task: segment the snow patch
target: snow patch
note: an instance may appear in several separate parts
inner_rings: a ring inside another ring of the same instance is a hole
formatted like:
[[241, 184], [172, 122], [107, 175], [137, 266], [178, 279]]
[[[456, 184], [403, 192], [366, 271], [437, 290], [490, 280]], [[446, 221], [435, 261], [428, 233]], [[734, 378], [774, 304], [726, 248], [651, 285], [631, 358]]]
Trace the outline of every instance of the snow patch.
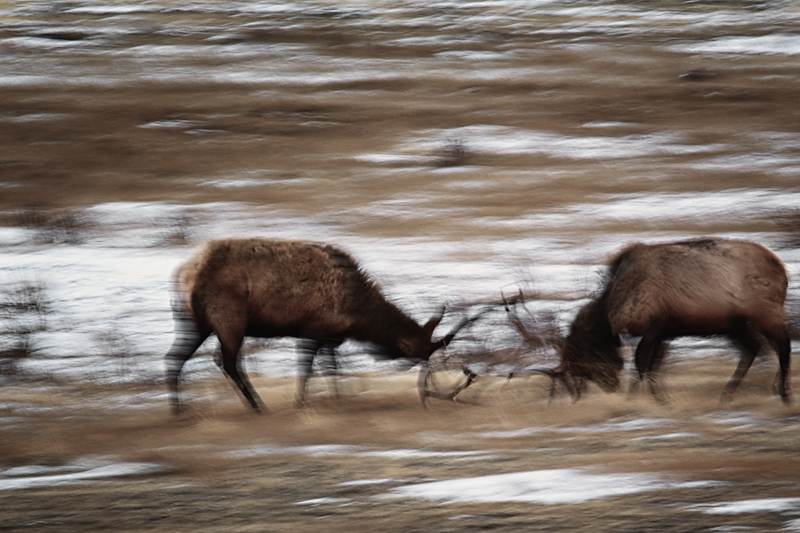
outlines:
[[723, 37], [695, 44], [676, 45], [669, 48], [674, 51], [693, 53], [732, 54], [782, 55], [800, 55], [800, 35], [782, 33], [774, 34], [754, 37], [740, 36]]
[[591, 474], [579, 469], [555, 469], [503, 474], [432, 482], [393, 488], [389, 493], [378, 497], [385, 498], [409, 497], [451, 503], [521, 502], [549, 505], [558, 504], [574, 504], [617, 496], [649, 491], [702, 486], [710, 482], [688, 483], [672, 481], [648, 474]]
[[[74, 484], [92, 480], [150, 474], [158, 472], [165, 472], [168, 468], [164, 465], [147, 462], [107, 463], [92, 461], [84, 461], [58, 467], [52, 467], [40, 465], [31, 465], [12, 468], [0, 471], [0, 490], [14, 490], [41, 487], [47, 487]], [[65, 472], [69, 473], [54, 473], [52, 472]]]
[[769, 512], [775, 512], [779, 513], [790, 512], [800, 513], [800, 498], [790, 497], [785, 498], [775, 498], [755, 499], [716, 503], [714, 504], [700, 504], [688, 506], [687, 509], [698, 511], [708, 514], [735, 514]]

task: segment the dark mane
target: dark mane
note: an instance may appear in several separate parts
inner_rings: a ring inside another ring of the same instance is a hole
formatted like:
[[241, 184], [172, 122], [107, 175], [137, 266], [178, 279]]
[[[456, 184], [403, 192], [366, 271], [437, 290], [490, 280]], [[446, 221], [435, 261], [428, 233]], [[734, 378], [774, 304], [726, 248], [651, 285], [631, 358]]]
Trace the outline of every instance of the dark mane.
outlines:
[[608, 284], [601, 296], [593, 300], [581, 309], [573, 322], [570, 333], [566, 340], [562, 356], [563, 370], [575, 376], [593, 381], [606, 390], [613, 391], [619, 387], [619, 374], [624, 366], [624, 361], [619, 352], [620, 344], [619, 336], [613, 334], [606, 307], [609, 289]]
[[328, 255], [333, 266], [342, 271], [343, 285], [342, 298], [346, 299], [345, 306], [353, 316], [366, 315], [372, 318], [368, 321], [358, 321], [359, 329], [351, 332], [353, 338], [370, 342], [375, 350], [374, 356], [395, 357], [401, 355], [392, 351], [393, 343], [398, 337], [415, 335], [420, 326], [394, 304], [385, 298], [378, 283], [348, 254], [340, 249], [329, 245], [319, 245]]

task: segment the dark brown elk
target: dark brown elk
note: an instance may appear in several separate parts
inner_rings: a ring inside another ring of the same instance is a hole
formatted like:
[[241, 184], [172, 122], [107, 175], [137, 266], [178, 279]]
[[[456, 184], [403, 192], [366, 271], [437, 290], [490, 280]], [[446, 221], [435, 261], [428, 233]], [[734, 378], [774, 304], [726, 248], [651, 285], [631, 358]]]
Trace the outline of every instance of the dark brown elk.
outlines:
[[[166, 377], [174, 413], [179, 411], [178, 380], [184, 364], [211, 334], [217, 334], [221, 350], [221, 367], [253, 409], [259, 410], [261, 402], [239, 364], [238, 353], [245, 337], [299, 337], [300, 375], [296, 402], [303, 403], [307, 381], [317, 352], [334, 357], [333, 350], [347, 339], [368, 342], [376, 347], [378, 354], [391, 359], [406, 358], [414, 362], [426, 362], [436, 350], [445, 346], [455, 337], [455, 330], [438, 341], [432, 341], [432, 333], [442, 318], [443, 310], [421, 326], [384, 298], [378, 287], [349, 255], [334, 247], [316, 243], [256, 239], [208, 241], [174, 273], [175, 296], [173, 302], [176, 337], [166, 356]], [[438, 395], [421, 389], [422, 397]], [[427, 379], [420, 379], [421, 385], [427, 385]]]
[[745, 375], [762, 346], [762, 337], [777, 351], [780, 369], [776, 378], [777, 392], [786, 403], [790, 398], [790, 341], [784, 307], [788, 282], [786, 271], [778, 257], [769, 250], [755, 243], [714, 238], [706, 238], [656, 245], [634, 244], [622, 251], [610, 264], [608, 281], [602, 293], [579, 312], [564, 345], [559, 378], [572, 380], [571, 390], [578, 397], [588, 379], [608, 391], [618, 390], [624, 362], [619, 352], [621, 333], [641, 338], [635, 352], [635, 373], [631, 391], [641, 381], [647, 381], [657, 399], [659, 395], [656, 377], [664, 356], [664, 341], [681, 336], [727, 336], [742, 351], [738, 367], [724, 389], [723, 399], [729, 398]]

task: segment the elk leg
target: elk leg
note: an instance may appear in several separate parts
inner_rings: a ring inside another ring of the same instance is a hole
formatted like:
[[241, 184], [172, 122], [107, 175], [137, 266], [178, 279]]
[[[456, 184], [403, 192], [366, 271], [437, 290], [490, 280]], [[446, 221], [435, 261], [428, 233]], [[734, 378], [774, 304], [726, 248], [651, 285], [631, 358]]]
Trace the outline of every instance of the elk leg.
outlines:
[[323, 345], [318, 352], [319, 355], [323, 355], [329, 363], [329, 367], [331, 379], [331, 387], [336, 398], [339, 398], [338, 382], [338, 363], [337, 363], [335, 346], [331, 345]]
[[317, 355], [322, 355], [326, 356], [332, 366], [333, 382], [334, 395], [339, 396], [336, 380], [337, 378], [337, 367], [335, 347], [340, 344], [323, 343], [317, 340], [311, 339], [301, 339], [298, 344], [299, 373], [295, 404], [295, 408], [301, 408], [305, 402], [305, 394], [308, 380], [313, 371], [313, 366], [314, 360]]
[[780, 368], [779, 373], [778, 392], [785, 404], [791, 402], [791, 344], [788, 332], [776, 342]]
[[754, 332], [748, 324], [742, 323], [732, 329], [728, 334], [728, 336], [741, 352], [740, 359], [734, 374], [726, 385], [721, 396], [720, 401], [725, 402], [729, 401], [733, 393], [737, 388], [748, 371], [761, 348], [761, 343], [754, 334]]
[[660, 395], [656, 381], [655, 375], [660, 367], [662, 355], [660, 355], [663, 338], [655, 331], [648, 331], [642, 338], [637, 347], [635, 354], [635, 369], [634, 378], [629, 389], [629, 394], [633, 394], [639, 383], [646, 380], [650, 387], [651, 392], [658, 401], [663, 401]]
[[640, 383], [644, 380], [647, 367], [649, 363], [649, 343], [645, 342], [644, 336], [640, 341], [636, 349], [634, 357], [634, 368], [632, 372], [631, 381], [629, 388], [629, 395], [633, 395], [636, 391]]
[[654, 345], [651, 358], [650, 365], [647, 371], [649, 386], [650, 384], [651, 392], [656, 399], [656, 400], [662, 403], [667, 403], [661, 392], [660, 387], [656, 378], [660, 372], [661, 367], [666, 351], [666, 346], [663, 341], [663, 339], [658, 339]]
[[253, 389], [245, 372], [240, 367], [238, 356], [244, 337], [242, 333], [218, 333], [222, 355], [223, 372], [237, 385], [239, 390], [252, 408], [259, 413], [263, 403]]
[[307, 382], [312, 372], [314, 359], [318, 350], [320, 349], [320, 343], [311, 339], [302, 339], [297, 343], [298, 359], [298, 382], [295, 400], [295, 407], [299, 408], [303, 406], [305, 401], [305, 394]]
[[577, 402], [581, 398], [587, 387], [587, 381], [585, 378], [578, 376], [572, 376], [571, 380], [569, 375], [565, 373], [564, 381], [569, 393], [573, 398], [573, 403]]
[[791, 342], [787, 329], [784, 325], [777, 334], [766, 336], [777, 353], [779, 361], [779, 370], [776, 376], [776, 386], [777, 392], [785, 403], [789, 403], [791, 399]]
[[171, 346], [165, 357], [166, 379], [172, 412], [176, 415], [180, 413], [180, 407], [178, 387], [179, 376], [185, 363], [208, 337], [210, 333], [205, 331], [200, 331], [195, 322], [183, 311], [173, 310], [175, 321], [175, 337]]

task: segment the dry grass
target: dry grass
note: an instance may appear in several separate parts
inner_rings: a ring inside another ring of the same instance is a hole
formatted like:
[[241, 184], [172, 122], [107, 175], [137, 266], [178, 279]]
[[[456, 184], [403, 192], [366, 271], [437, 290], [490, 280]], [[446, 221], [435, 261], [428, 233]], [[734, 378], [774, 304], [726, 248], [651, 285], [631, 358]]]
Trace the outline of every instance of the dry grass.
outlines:
[[[146, 524], [151, 531], [168, 531], [180, 526], [208, 532], [222, 527], [245, 531], [265, 522], [283, 531], [305, 531], [325, 515], [332, 527], [416, 529], [422, 516], [428, 530], [460, 530], [463, 525], [450, 520], [457, 515], [484, 516], [479, 522], [501, 529], [534, 528], [543, 515], [567, 529], [580, 530], [583, 519], [592, 516], [598, 530], [614, 531], [617, 521], [644, 520], [670, 530], [697, 530], [711, 526], [714, 517], [683, 509], [687, 504], [771, 496], [799, 496], [800, 461], [794, 452], [799, 430], [795, 423], [800, 407], [786, 407], [768, 393], [775, 366], [765, 363], [753, 369], [731, 405], [721, 408], [717, 397], [733, 366], [729, 361], [704, 361], [673, 365], [664, 377], [673, 402], [660, 406], [648, 396], [606, 395], [593, 388], [584, 400], [574, 404], [565, 397], [547, 404], [548, 383], [534, 379], [520, 379], [500, 393], [497, 380], [485, 379], [464, 393], [466, 404], [436, 402], [430, 412], [423, 411], [415, 394], [415, 376], [365, 376], [364, 392], [335, 397], [319, 392], [302, 412], [292, 408], [294, 380], [255, 378], [255, 384], [271, 411], [261, 416], [249, 412], [223, 379], [189, 382], [185, 392], [201, 394], [183, 417], [169, 416], [166, 401], [123, 412], [105, 407], [117, 396], [160, 391], [160, 385], [102, 386], [82, 382], [41, 389], [41, 383], [20, 383], [0, 390], [0, 404], [12, 400], [44, 407], [16, 427], [1, 430], [0, 464], [64, 464], [86, 456], [113, 457], [121, 461], [152, 461], [170, 466], [159, 476], [5, 493], [3, 516], [14, 530], [42, 512], [37, 502], [52, 498], [42, 529], [76, 530], [103, 527], [108, 516], [99, 508], [118, 509], [118, 529], [134, 531]], [[346, 486], [340, 483], [362, 479], [433, 480], [551, 468], [587, 468], [595, 472], [644, 472], [682, 480], [727, 482], [723, 493], [713, 488], [638, 494], [600, 503], [547, 507], [509, 503], [441, 505], [409, 500], [373, 500], [394, 484]], [[491, 453], [492, 458], [471, 461], [407, 456], [391, 458], [354, 454], [314, 456], [291, 447], [336, 444], [379, 450], [416, 449]], [[760, 420], [754, 427], [714, 421], [726, 413]], [[642, 419], [661, 419], [666, 427], [626, 429], [619, 424]], [[296, 503], [320, 497], [342, 498], [355, 504], [307, 506]], [[286, 447], [267, 455], [230, 455], [264, 446]], [[751, 525], [774, 519], [766, 516], [731, 519]], [[679, 432], [695, 436], [672, 439], [657, 436]], [[496, 434], [522, 430], [517, 436]], [[213, 519], [209, 509], [223, 513]]]
[[[519, 378], [504, 386], [504, 378], [482, 377], [455, 402], [433, 401], [430, 411], [423, 411], [416, 393], [416, 373], [398, 376], [361, 376], [358, 388], [346, 383], [338, 399], [321, 388], [310, 396], [308, 408], [297, 410], [293, 407], [294, 379], [252, 379], [269, 410], [262, 417], [249, 411], [222, 377], [211, 380], [189, 381], [183, 391], [193, 398], [186, 413], [177, 419], [168, 414], [166, 400], [131, 410], [123, 416], [107, 407], [117, 395], [133, 395], [131, 401], [146, 402], [151, 395], [162, 392], [160, 384], [102, 386], [85, 382], [67, 382], [55, 387], [41, 387], [42, 382], [19, 382], [0, 391], [0, 403], [10, 401], [39, 406], [42, 410], [29, 416], [37, 423], [23, 423], [24, 429], [2, 430], [6, 445], [0, 452], [1, 464], [23, 464], [54, 452], [26, 444], [32, 442], [49, 442], [63, 453], [64, 460], [99, 453], [125, 455], [151, 452], [165, 447], [190, 448], [203, 444], [219, 449], [243, 448], [263, 442], [288, 444], [343, 444], [388, 447], [418, 447], [420, 436], [432, 431], [452, 435], [452, 443], [480, 450], [489, 442], [472, 432], [507, 431], [530, 427], [573, 428], [578, 435], [586, 425], [602, 424], [614, 419], [657, 417], [680, 420], [681, 431], [713, 431], [714, 425], [705, 416], [716, 411], [745, 411], [760, 418], [780, 420], [800, 414], [799, 407], [786, 407], [770, 393], [775, 366], [766, 361], [751, 370], [730, 406], [720, 406], [718, 396], [734, 367], [734, 361], [711, 360], [674, 365], [662, 377], [671, 402], [662, 406], [644, 393], [607, 395], [591, 387], [590, 400], [574, 403], [564, 394], [549, 403], [549, 380], [544, 377]], [[449, 379], [444, 375], [439, 383], [445, 389]], [[503, 439], [492, 444], [515, 441]], [[570, 440], [559, 434], [557, 440]]]

